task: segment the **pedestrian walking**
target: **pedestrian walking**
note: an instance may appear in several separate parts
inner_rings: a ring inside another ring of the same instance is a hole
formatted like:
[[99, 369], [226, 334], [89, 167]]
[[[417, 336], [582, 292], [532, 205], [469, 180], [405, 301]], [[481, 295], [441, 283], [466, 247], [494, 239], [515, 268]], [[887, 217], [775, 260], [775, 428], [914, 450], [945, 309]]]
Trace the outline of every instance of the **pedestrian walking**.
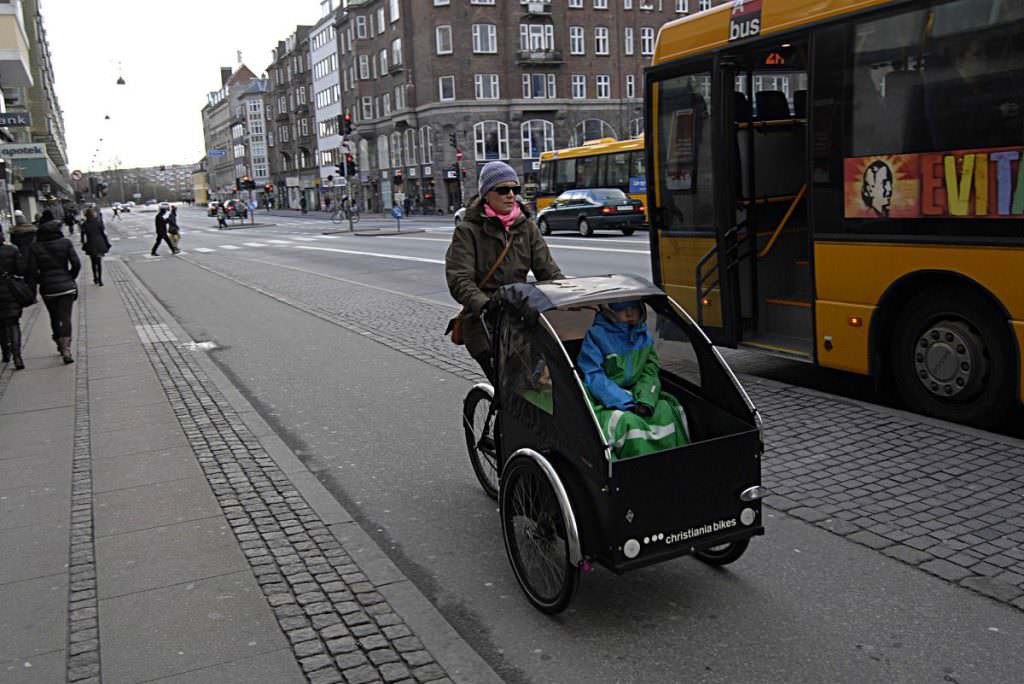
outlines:
[[73, 304], [78, 294], [76, 280], [81, 268], [80, 260], [72, 242], [62, 234], [61, 223], [53, 218], [49, 211], [44, 211], [37, 232], [37, 239], [28, 252], [25, 277], [31, 287], [37, 286], [49, 314], [53, 339], [65, 364], [73, 363], [71, 352]]
[[217, 218], [218, 222], [218, 229], [222, 230], [227, 228], [227, 221], [226, 210], [222, 204], [217, 207], [216, 213]]
[[97, 210], [90, 208], [85, 211], [85, 221], [81, 228], [82, 244], [83, 250], [90, 258], [93, 276], [93, 282], [98, 286], [103, 286], [102, 277], [102, 259], [109, 251], [111, 247], [110, 243], [105, 232], [105, 228], [102, 222], [97, 216]]
[[564, 277], [528, 209], [516, 200], [521, 188], [515, 169], [502, 161], [491, 161], [482, 168], [479, 177], [479, 195], [472, 197], [462, 220], [455, 229], [445, 259], [446, 280], [451, 296], [463, 306], [461, 313], [448, 324], [453, 343], [465, 345], [469, 353], [480, 365], [486, 376], [494, 382], [490, 347], [480, 317], [494, 292], [503, 285], [526, 282], [527, 275], [531, 270], [540, 282]]
[[157, 256], [157, 249], [160, 245], [161, 241], [165, 242], [172, 251], [172, 254], [177, 254], [179, 250], [172, 244], [168, 237], [168, 227], [167, 210], [161, 208], [155, 218], [156, 240], [151, 251], [151, 256]]
[[15, 295], [10, 279], [23, 277], [24, 271], [24, 260], [20, 251], [15, 245], [5, 243], [2, 231], [0, 231], [0, 348], [2, 348], [2, 362], [7, 363], [13, 361], [15, 370], [24, 369], [20, 323], [22, 307]]
[[306, 215], [307, 211], [307, 200], [304, 194], [300, 197], [300, 205], [301, 213]]
[[23, 259], [27, 257], [29, 247], [35, 242], [37, 227], [28, 221], [20, 209], [14, 212], [15, 221], [10, 231], [10, 243], [19, 249]]
[[179, 251], [178, 246], [180, 242], [180, 230], [177, 221], [177, 207], [172, 205], [169, 212], [168, 219], [168, 232], [170, 241], [174, 248]]
[[64, 213], [63, 220], [64, 224], [68, 227], [68, 235], [73, 235], [76, 222], [77, 208], [70, 203], [65, 205], [63, 209]]
[[113, 218], [115, 220], [119, 220], [120, 218], [120, 207], [116, 205], [112, 206]]

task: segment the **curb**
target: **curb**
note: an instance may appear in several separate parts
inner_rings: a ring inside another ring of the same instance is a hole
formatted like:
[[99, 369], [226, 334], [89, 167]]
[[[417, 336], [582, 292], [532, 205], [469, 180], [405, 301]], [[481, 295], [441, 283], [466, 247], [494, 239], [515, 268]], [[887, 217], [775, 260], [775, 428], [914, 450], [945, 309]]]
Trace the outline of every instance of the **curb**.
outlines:
[[[472, 684], [503, 681], [495, 671], [458, 633], [430, 601], [403, 573], [287, 445], [234, 385], [208, 353], [198, 353], [194, 358], [280, 469], [287, 474], [293, 485], [358, 565], [369, 580], [375, 584], [397, 614], [401, 616], [430, 653], [454, 681]], [[142, 292], [159, 317], [180, 340], [186, 341], [192, 338], [133, 270], [129, 262], [122, 261], [128, 275]]]

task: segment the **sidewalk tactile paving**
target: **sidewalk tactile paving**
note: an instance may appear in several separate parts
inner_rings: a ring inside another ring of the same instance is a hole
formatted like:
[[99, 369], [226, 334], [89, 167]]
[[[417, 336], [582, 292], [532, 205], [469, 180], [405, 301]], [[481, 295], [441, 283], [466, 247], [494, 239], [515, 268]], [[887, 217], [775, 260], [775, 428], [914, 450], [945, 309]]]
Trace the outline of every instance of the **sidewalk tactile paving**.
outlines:
[[[1024, 442], [943, 423], [743, 374], [742, 382], [764, 418], [767, 452], [763, 461], [763, 482], [771, 492], [766, 505], [915, 566], [935, 576], [1021, 608], [1024, 604], [1024, 509]], [[269, 268], [265, 262], [221, 261], [215, 269], [193, 262], [200, 267], [469, 381], [482, 380], [480, 369], [463, 348], [454, 346], [442, 333], [455, 308], [339, 278], [326, 278], [283, 265]], [[748, 352], [723, 350], [726, 359], [750, 359]], [[959, 580], [949, 565], [959, 566], [968, 574]]]
[[[396, 681], [398, 661], [375, 653], [380, 650], [401, 651], [398, 645], [412, 633], [361, 572], [353, 559], [291, 483], [222, 395], [191, 353], [180, 348], [176, 339], [160, 339], [163, 325], [134, 281], [126, 277], [123, 264], [115, 262], [108, 268], [134, 324], [138, 329], [151, 364], [213, 492], [299, 664], [311, 682]], [[443, 680], [448, 675], [420, 645], [416, 668], [410, 673], [420, 682]], [[405, 630], [382, 631], [398, 626]]]

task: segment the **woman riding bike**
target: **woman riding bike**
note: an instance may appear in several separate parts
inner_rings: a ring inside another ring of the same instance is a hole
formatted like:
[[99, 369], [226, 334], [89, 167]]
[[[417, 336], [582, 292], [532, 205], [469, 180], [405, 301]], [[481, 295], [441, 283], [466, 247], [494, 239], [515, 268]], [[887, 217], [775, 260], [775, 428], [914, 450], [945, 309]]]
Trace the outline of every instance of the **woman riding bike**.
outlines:
[[[522, 191], [518, 177], [512, 166], [500, 161], [491, 161], [481, 169], [478, 186], [479, 194], [471, 199], [462, 221], [456, 226], [445, 260], [445, 274], [450, 293], [462, 306], [462, 338], [467, 349], [493, 384], [493, 367], [488, 340], [479, 317], [496, 289], [506, 284], [525, 282], [530, 270], [540, 282], [564, 277], [536, 224], [532, 219], [527, 208], [518, 202], [517, 195]], [[492, 276], [485, 282], [485, 276], [496, 266]]]

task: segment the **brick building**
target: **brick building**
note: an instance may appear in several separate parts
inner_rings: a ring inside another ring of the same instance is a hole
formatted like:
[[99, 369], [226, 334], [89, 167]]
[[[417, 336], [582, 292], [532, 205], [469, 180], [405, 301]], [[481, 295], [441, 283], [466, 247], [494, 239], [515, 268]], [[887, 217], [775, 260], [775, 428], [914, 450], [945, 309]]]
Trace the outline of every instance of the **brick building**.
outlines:
[[234, 196], [235, 179], [246, 174], [247, 156], [245, 125], [245, 112], [240, 98], [256, 78], [255, 74], [243, 64], [235, 70], [229, 67], [221, 67], [221, 88], [207, 94], [207, 103], [202, 110], [204, 140], [207, 157], [207, 170], [210, 195], [217, 199], [226, 199]]
[[350, 0], [336, 22], [343, 108], [356, 120], [353, 141], [356, 145], [366, 208], [376, 211], [391, 205], [400, 190], [412, 207], [449, 209], [462, 203], [453, 138], [461, 151], [466, 197], [475, 193], [478, 168], [493, 158], [508, 161], [528, 184], [536, 181], [540, 153], [599, 137], [627, 138], [642, 133], [642, 71], [651, 59], [658, 27], [690, 10], [689, 3], [657, 0], [562, 0], [558, 2], [471, 0]]

